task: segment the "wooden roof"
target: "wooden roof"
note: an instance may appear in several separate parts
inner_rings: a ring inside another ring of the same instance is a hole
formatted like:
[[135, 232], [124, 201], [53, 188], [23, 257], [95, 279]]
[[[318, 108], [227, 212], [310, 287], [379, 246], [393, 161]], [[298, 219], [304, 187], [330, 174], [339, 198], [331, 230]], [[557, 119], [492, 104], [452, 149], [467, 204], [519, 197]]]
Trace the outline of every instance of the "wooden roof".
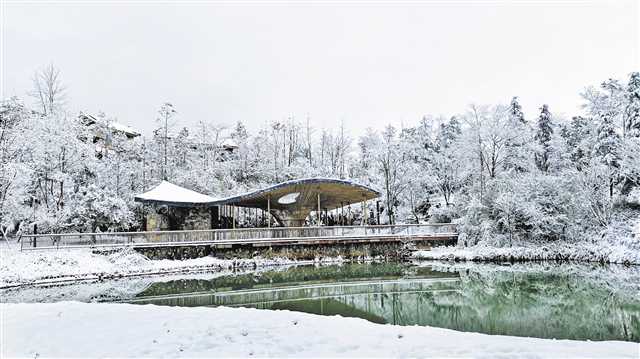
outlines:
[[345, 180], [322, 178], [308, 178], [284, 182], [265, 188], [234, 196], [218, 199], [163, 181], [157, 186], [146, 193], [135, 196], [135, 201], [149, 203], [179, 207], [209, 207], [225, 205], [253, 208], [259, 208], [265, 210], [269, 208], [282, 217], [304, 217], [311, 211], [317, 210], [319, 194], [321, 208], [330, 210], [379, 197], [381, 193], [371, 188]]
[[379, 197], [380, 193], [372, 188], [345, 180], [322, 178], [308, 178], [289, 181], [277, 184], [273, 186], [239, 195], [217, 200], [213, 204], [267, 209], [269, 198], [271, 209], [289, 211], [295, 208], [313, 210], [317, 209], [318, 193], [320, 196], [321, 208], [332, 209]]

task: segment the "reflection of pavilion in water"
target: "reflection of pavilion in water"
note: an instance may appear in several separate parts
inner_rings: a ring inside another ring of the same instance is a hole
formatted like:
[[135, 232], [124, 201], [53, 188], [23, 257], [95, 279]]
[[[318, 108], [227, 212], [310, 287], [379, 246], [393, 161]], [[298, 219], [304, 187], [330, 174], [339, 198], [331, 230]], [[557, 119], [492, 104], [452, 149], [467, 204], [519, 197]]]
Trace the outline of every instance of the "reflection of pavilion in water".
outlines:
[[287, 270], [235, 275], [206, 280], [188, 280], [154, 283], [128, 302], [178, 306], [241, 306], [265, 309], [281, 309], [325, 315], [337, 315], [362, 318], [373, 322], [403, 325], [419, 325], [490, 334], [562, 339], [597, 340], [623, 340], [638, 341], [640, 334], [638, 327], [640, 307], [634, 291], [619, 291], [612, 293], [610, 284], [567, 275], [558, 275], [546, 273], [493, 272], [486, 274], [459, 272], [442, 272], [422, 267], [410, 267], [389, 263], [367, 265], [351, 264], [340, 266], [298, 267]]
[[221, 288], [214, 291], [168, 294], [153, 296], [142, 296], [129, 302], [138, 303], [175, 306], [215, 306], [252, 307], [262, 309], [280, 309], [327, 315], [337, 315], [362, 318], [377, 323], [406, 324], [418, 324], [422, 322], [420, 317], [423, 307], [436, 298], [447, 293], [454, 295], [459, 286], [459, 278], [456, 274], [436, 275], [438, 276], [403, 278], [383, 277], [375, 279], [311, 283], [279, 283], [272, 285], [239, 290], [227, 290], [231, 288]]

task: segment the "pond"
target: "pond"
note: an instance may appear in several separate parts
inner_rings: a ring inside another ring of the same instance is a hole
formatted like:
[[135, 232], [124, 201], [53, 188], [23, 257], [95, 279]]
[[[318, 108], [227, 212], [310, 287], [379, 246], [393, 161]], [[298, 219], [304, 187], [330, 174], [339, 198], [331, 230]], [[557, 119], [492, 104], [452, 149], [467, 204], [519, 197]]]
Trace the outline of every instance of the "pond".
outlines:
[[337, 315], [362, 318], [375, 323], [429, 326], [479, 333], [562, 339], [640, 341], [640, 269], [636, 267], [556, 264], [521, 264], [511, 265], [477, 264], [417, 263], [410, 264], [390, 263], [298, 266], [228, 274], [206, 273], [173, 277], [128, 279], [53, 287], [36, 287], [2, 292], [4, 302], [45, 302], [67, 300], [102, 302], [120, 302], [176, 306], [227, 306], [296, 311], [325, 315]]

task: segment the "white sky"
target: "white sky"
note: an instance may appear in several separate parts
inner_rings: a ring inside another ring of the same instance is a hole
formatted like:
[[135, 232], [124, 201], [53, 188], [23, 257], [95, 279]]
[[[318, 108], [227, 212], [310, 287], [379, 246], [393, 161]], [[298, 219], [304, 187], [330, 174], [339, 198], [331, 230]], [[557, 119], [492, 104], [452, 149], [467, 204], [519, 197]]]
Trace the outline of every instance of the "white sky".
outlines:
[[448, 115], [464, 112], [469, 103], [506, 103], [515, 95], [519, 96], [528, 119], [535, 118], [542, 103], [548, 103], [552, 112], [569, 116], [579, 113], [579, 91], [589, 84], [596, 85], [609, 77], [626, 78], [630, 72], [640, 70], [639, 6], [637, 1], [481, 1], [377, 3], [322, 4], [254, 3], [231, 4], [194, 2], [188, 4], [129, 2], [68, 2], [61, 4], [4, 2], [2, 21], [2, 96], [26, 96], [34, 70], [52, 62], [60, 69], [69, 94], [69, 108], [74, 111], [96, 112], [100, 110], [150, 134], [159, 106], [166, 101], [173, 103], [179, 113], [178, 122], [189, 126], [201, 119], [232, 124], [242, 119], [250, 128], [293, 115], [302, 121], [309, 113], [314, 127], [336, 128], [342, 119], [354, 135], [360, 135], [366, 127], [382, 128], [387, 123], [413, 125], [425, 114]]

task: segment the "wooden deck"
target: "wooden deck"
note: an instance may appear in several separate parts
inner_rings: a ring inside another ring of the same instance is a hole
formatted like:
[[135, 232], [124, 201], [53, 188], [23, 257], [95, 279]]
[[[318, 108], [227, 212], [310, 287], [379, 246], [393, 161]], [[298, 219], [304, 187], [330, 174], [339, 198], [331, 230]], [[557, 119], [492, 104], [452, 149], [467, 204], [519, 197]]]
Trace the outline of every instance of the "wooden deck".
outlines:
[[216, 246], [251, 245], [255, 247], [350, 243], [429, 241], [455, 240], [457, 236], [455, 224], [447, 223], [443, 224], [414, 224], [392, 225], [358, 226], [300, 227], [254, 228], [181, 231], [135, 232], [89, 233], [45, 234], [21, 236], [21, 250], [47, 250], [69, 248], [111, 248], [128, 247], [139, 248], [189, 246]]

